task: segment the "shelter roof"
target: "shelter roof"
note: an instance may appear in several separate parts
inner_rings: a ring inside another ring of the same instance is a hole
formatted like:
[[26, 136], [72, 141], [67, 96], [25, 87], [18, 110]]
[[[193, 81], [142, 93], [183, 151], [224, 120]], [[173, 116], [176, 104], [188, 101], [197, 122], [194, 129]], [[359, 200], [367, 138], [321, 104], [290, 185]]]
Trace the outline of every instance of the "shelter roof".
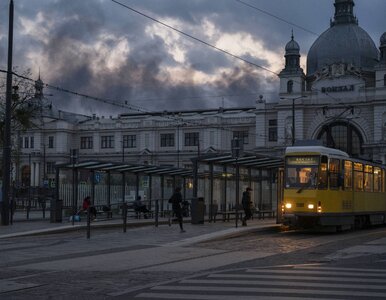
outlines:
[[284, 159], [281, 157], [273, 157], [260, 154], [245, 154], [238, 158], [234, 157], [230, 154], [225, 153], [223, 154], [213, 154], [202, 156], [195, 158], [201, 163], [221, 165], [231, 165], [233, 166], [237, 164], [242, 167], [256, 169], [270, 169], [282, 167], [284, 166]]
[[112, 162], [104, 161], [98, 161], [94, 160], [92, 161], [84, 161], [73, 163], [68, 163], [55, 165], [60, 169], [73, 169], [94, 171], [103, 172], [128, 173], [138, 173], [150, 175], [182, 176], [193, 176], [193, 169], [188, 169], [180, 168], [164, 166], [142, 165], [136, 164]]

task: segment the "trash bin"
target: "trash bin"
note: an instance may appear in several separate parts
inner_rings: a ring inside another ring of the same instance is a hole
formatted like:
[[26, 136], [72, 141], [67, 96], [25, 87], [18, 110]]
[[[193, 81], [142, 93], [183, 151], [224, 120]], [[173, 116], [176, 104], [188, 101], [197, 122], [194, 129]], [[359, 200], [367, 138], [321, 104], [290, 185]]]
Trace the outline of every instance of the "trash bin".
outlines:
[[194, 224], [203, 224], [204, 222], [204, 218], [205, 208], [204, 199], [203, 197], [199, 197], [197, 198], [193, 198], [191, 202], [191, 223]]
[[62, 221], [62, 212], [63, 200], [61, 200], [51, 199], [50, 204], [50, 222], [53, 223], [61, 223]]

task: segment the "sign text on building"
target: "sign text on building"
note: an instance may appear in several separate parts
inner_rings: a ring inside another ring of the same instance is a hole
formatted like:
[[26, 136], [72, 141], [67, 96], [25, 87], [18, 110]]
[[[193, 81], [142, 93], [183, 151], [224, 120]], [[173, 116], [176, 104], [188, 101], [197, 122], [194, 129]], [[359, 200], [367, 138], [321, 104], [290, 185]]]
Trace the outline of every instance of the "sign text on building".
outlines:
[[326, 87], [322, 87], [321, 89], [322, 93], [330, 93], [345, 92], [354, 91], [354, 85], [348, 85], [344, 86], [340, 86]]

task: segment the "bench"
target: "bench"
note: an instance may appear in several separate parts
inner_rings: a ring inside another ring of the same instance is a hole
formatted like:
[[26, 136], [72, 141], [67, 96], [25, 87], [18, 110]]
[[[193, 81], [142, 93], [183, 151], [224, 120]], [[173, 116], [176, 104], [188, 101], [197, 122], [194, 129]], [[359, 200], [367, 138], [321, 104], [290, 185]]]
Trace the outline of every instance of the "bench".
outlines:
[[257, 214], [259, 219], [265, 219], [266, 214], [268, 216], [266, 217], [275, 218], [275, 211], [271, 210], [259, 210], [255, 212], [257, 213], [255, 214]]
[[106, 215], [107, 218], [112, 218], [112, 212], [111, 207], [109, 207], [105, 205], [95, 205], [94, 208], [95, 206], [97, 216], [100, 215]]
[[237, 213], [240, 220], [242, 219], [243, 211], [239, 210], [238, 212], [234, 211], [217, 211], [217, 213], [213, 215], [214, 219], [214, 222], [216, 222], [217, 215], [222, 215], [222, 218], [223, 222], [228, 221], [228, 223], [233, 215], [235, 218]]
[[133, 217], [137, 219], [140, 219], [142, 215], [144, 219], [146, 214], [148, 218], [153, 218], [154, 214], [154, 212], [150, 210], [150, 211], [146, 213], [138, 211], [137, 212], [134, 208], [133, 202], [128, 202], [127, 205], [127, 217]]

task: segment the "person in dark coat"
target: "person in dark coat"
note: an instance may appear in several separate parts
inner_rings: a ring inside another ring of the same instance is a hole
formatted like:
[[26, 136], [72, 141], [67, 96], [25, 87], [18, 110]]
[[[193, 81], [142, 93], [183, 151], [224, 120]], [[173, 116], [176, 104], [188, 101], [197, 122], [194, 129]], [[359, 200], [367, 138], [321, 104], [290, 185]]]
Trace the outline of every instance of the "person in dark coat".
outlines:
[[142, 204], [141, 200], [141, 196], [138, 196], [136, 201], [133, 202], [133, 206], [135, 211], [139, 213], [140, 212], [144, 213], [144, 218], [147, 219], [148, 217], [148, 215], [146, 215], [150, 212], [147, 208], [145, 204]]
[[173, 212], [177, 219], [178, 220], [181, 232], [185, 232], [185, 230], [183, 228], [183, 224], [182, 209], [181, 205], [182, 203], [182, 199], [181, 188], [179, 187], [177, 187], [174, 192], [170, 199], [169, 198], [169, 203], [171, 203]]
[[247, 186], [246, 191], [243, 192], [242, 200], [242, 204], [244, 211], [245, 215], [242, 221], [242, 225], [244, 226], [248, 226], [247, 225], [246, 221], [250, 219], [252, 216], [252, 207], [251, 194], [249, 193], [253, 190], [249, 187], [248, 188]]

